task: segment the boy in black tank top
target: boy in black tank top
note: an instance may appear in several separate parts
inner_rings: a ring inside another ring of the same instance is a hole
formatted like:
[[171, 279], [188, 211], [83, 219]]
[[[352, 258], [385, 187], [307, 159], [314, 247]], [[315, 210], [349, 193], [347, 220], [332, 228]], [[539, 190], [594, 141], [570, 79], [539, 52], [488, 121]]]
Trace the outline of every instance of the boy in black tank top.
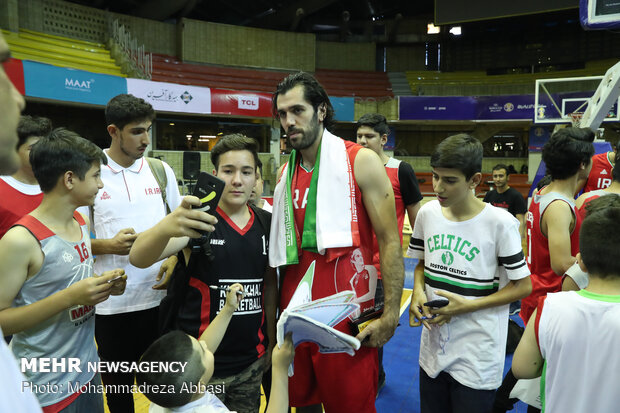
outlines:
[[[248, 207], [247, 203], [256, 181], [257, 142], [240, 134], [223, 136], [212, 150], [211, 156], [215, 169], [213, 173], [226, 183], [217, 209], [213, 215], [218, 221], [208, 239], [211, 258], [202, 253], [192, 254], [191, 258], [185, 253], [186, 261], [182, 260], [176, 270], [185, 269], [189, 277], [175, 321], [178, 328], [198, 338], [224, 305], [226, 298], [225, 291], [211, 289], [210, 286], [227, 287], [235, 283], [242, 283], [245, 294], [215, 355], [215, 371], [209, 384], [219, 384], [215, 389], [224, 387], [224, 392], [217, 395], [230, 410], [241, 412], [258, 412], [260, 405], [260, 385], [263, 372], [269, 364], [269, 359], [275, 340], [275, 315], [277, 303], [277, 286], [275, 270], [268, 266], [269, 213]], [[146, 266], [187, 246], [188, 239], [182, 235], [191, 235], [191, 228], [206, 229], [210, 226], [199, 227], [200, 223], [187, 224], [177, 218], [199, 212], [187, 210], [193, 197], [187, 197], [180, 207], [154, 227], [139, 236], [130, 253], [130, 261], [137, 266]]]

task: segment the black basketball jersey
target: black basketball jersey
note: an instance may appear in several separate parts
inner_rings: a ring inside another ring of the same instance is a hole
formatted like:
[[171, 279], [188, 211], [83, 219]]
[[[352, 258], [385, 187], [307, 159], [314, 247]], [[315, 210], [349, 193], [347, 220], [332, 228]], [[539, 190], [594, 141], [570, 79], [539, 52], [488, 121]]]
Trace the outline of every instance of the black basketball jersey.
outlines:
[[198, 273], [191, 273], [187, 290], [186, 298], [180, 306], [177, 321], [179, 328], [195, 337], [199, 337], [226, 303], [226, 291], [209, 289], [210, 285], [226, 287], [238, 282], [243, 285], [246, 294], [234, 314], [221, 343], [215, 353], [215, 366], [214, 377], [226, 377], [240, 372], [266, 353], [267, 345], [265, 315], [263, 307], [263, 277], [268, 265], [268, 244], [269, 238], [254, 211], [250, 208], [251, 217], [245, 228], [239, 228], [225, 214], [221, 209], [217, 208], [215, 215], [219, 221], [210, 237], [210, 245], [213, 257], [212, 261], [204, 254], [194, 254], [191, 259], [200, 259], [199, 265], [188, 265], [188, 268], [196, 268]]

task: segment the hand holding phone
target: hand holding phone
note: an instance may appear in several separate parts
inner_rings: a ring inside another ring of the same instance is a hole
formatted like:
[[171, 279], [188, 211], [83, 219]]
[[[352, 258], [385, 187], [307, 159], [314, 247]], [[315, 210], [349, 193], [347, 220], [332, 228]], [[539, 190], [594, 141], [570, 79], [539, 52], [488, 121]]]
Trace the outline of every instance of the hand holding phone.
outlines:
[[194, 208], [205, 212], [212, 213], [216, 209], [226, 183], [222, 180], [212, 175], [205, 172], [200, 172], [195, 189], [194, 190], [193, 195], [199, 198], [201, 205]]
[[437, 299], [426, 302], [422, 305], [429, 307], [434, 308], [441, 308], [446, 306], [449, 304], [449, 300], [445, 298], [439, 298], [441, 299]]

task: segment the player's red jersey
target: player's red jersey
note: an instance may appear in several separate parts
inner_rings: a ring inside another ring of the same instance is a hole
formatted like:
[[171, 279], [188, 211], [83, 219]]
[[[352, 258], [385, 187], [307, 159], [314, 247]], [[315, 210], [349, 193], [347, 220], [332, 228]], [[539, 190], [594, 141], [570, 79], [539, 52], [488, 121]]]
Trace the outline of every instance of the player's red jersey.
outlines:
[[582, 220], [585, 219], [587, 211], [586, 210], [587, 205], [592, 201], [602, 196], [610, 194], [610, 192], [607, 192], [603, 190], [596, 190], [588, 193], [588, 196], [582, 204], [581, 207], [579, 207], [577, 211], [579, 215], [580, 215]]
[[609, 187], [612, 181], [612, 176], [613, 164], [609, 161], [608, 152], [594, 155], [592, 158], [592, 167], [585, 185], [583, 189], [584, 193], [599, 189], [603, 189]]
[[21, 218], [34, 210], [41, 202], [43, 197], [43, 193], [33, 195], [25, 194], [14, 188], [2, 179], [0, 179], [0, 198], [3, 202], [0, 206], [0, 238]]
[[[422, 197], [413, 168], [408, 164], [394, 158], [389, 158], [388, 162], [385, 164], [386, 172], [392, 186], [394, 194], [397, 223], [400, 239], [402, 244], [404, 221], [406, 214], [406, 206], [414, 204], [421, 201]], [[380, 277], [380, 260], [378, 243], [375, 235], [373, 233], [373, 263]]]
[[547, 207], [554, 201], [565, 202], [570, 206], [575, 218], [575, 226], [570, 236], [571, 244], [571, 253], [574, 257], [579, 251], [579, 231], [582, 220], [581, 216], [576, 212], [574, 201], [554, 192], [542, 195], [538, 191], [532, 199], [526, 219], [527, 227], [528, 255], [527, 259], [531, 273], [532, 291], [530, 295], [522, 300], [520, 315], [526, 324], [538, 304], [538, 297], [544, 296], [549, 292], [556, 292], [561, 290], [562, 276], [555, 274], [551, 267], [549, 249], [548, 238], [543, 235], [540, 225], [543, 214]]
[[[312, 299], [317, 299], [331, 295], [344, 290], [354, 290], [354, 277], [357, 273], [356, 266], [362, 265], [368, 269], [368, 265], [372, 268], [372, 227], [362, 201], [362, 195], [358, 185], [355, 181], [355, 198], [360, 239], [360, 246], [338, 249], [336, 255], [324, 255], [300, 249], [299, 264], [287, 266], [281, 293], [281, 308], [286, 308], [293, 294], [311, 263], [316, 260], [312, 290]], [[313, 171], [307, 171], [299, 165], [289, 165], [289, 167], [296, 167], [291, 189], [296, 227], [301, 235], [303, 230], [308, 192]], [[352, 165], [358, 152], [362, 147], [352, 142], [345, 141], [346, 148]], [[361, 311], [367, 310], [374, 306], [374, 291], [372, 291], [372, 299], [361, 303]], [[346, 320], [337, 325], [338, 329], [349, 333]]]

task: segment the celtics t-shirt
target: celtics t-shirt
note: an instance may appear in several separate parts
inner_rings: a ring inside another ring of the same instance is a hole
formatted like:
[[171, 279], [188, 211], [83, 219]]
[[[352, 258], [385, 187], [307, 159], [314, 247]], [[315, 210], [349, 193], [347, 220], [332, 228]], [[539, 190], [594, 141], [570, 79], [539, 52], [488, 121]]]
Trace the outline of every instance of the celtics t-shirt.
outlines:
[[[427, 202], [420, 210], [417, 216], [409, 252], [410, 256], [424, 260], [424, 270], [426, 294], [429, 300], [441, 298], [435, 294], [435, 290], [445, 290], [472, 300], [495, 293], [510, 281], [530, 276], [522, 251], [518, 220], [506, 211], [487, 204], [479, 214], [467, 221], [455, 222], [444, 218], [439, 201]], [[429, 329], [423, 328], [421, 340], [419, 364], [430, 377], [435, 377], [444, 370], [461, 384], [476, 389], [485, 390], [496, 389], [501, 384], [504, 364], [508, 317], [508, 304], [454, 316], [450, 322], [441, 326], [434, 325]]]

